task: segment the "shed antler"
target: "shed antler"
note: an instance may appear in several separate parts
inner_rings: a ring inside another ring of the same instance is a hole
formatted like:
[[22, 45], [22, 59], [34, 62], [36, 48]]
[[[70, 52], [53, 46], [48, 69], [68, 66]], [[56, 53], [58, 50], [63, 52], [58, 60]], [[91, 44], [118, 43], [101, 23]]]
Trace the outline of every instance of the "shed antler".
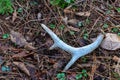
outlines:
[[42, 28], [49, 34], [54, 41], [54, 44], [50, 47], [50, 51], [51, 50], [57, 47], [58, 47], [66, 51], [67, 52], [68, 52], [72, 55], [72, 59], [70, 60], [66, 66], [63, 71], [64, 71], [68, 70], [75, 61], [82, 56], [83, 56], [91, 52], [97, 48], [100, 44], [102, 41], [104, 37], [103, 33], [102, 35], [101, 33], [94, 42], [88, 45], [81, 47], [75, 48], [77, 47], [73, 47], [69, 45], [64, 42], [58, 37], [57, 36], [54, 32], [51, 31], [48, 27], [43, 24], [41, 24]]

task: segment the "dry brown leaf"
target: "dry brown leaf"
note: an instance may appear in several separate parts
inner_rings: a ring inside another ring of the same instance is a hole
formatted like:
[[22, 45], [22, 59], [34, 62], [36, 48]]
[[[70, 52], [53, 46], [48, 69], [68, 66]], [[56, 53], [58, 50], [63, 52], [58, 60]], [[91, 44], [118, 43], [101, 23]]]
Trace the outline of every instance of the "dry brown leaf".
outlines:
[[12, 17], [12, 22], [14, 22], [15, 21], [17, 17], [17, 13], [16, 10], [15, 10]]
[[67, 26], [68, 22], [68, 17], [62, 17], [62, 20]]
[[71, 26], [67, 27], [71, 30], [79, 32], [81, 30], [79, 29]]
[[32, 50], [37, 49], [31, 45], [33, 44], [31, 43], [29, 43], [25, 45], [25, 49], [26, 48], [30, 50]]
[[88, 16], [86, 17], [90, 16], [91, 13], [89, 12], [76, 12], [75, 14], [79, 16]]
[[120, 59], [119, 57], [115, 56], [113, 58], [114, 61], [118, 62]]
[[15, 43], [20, 46], [23, 46], [27, 44], [27, 42], [23, 36], [19, 33], [12, 30], [10, 33], [10, 35], [11, 41]]
[[120, 36], [119, 36], [116, 34], [111, 33], [107, 33], [105, 38], [102, 42], [100, 46], [105, 49], [110, 50], [115, 50], [120, 48]]
[[23, 51], [17, 54], [15, 54], [11, 57], [14, 58], [21, 58], [31, 55], [31, 54], [26, 53], [28, 52]]
[[68, 19], [68, 24], [75, 25], [80, 21], [76, 19], [70, 19], [69, 21]]
[[11, 30], [10, 34], [10, 38], [12, 42], [13, 42], [21, 47], [24, 46], [28, 48], [29, 49], [33, 49], [31, 50], [35, 49], [31, 44], [26, 41], [26, 39], [22, 36], [23, 35], [19, 33], [12, 30]]
[[68, 9], [64, 9], [64, 13], [72, 13], [74, 12]]
[[18, 68], [29, 76], [30, 76], [30, 73], [26, 67], [24, 63], [20, 62], [13, 62]]

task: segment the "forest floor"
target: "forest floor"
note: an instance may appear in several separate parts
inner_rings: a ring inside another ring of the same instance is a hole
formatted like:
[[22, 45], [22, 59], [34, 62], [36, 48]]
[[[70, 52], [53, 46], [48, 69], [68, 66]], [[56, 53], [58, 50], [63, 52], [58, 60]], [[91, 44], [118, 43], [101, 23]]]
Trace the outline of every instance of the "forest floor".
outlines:
[[[48, 27], [58, 36], [65, 42], [70, 45], [76, 47], [81, 47], [89, 44], [92, 43], [91, 37], [92, 38], [94, 38], [98, 36], [98, 34], [102, 32], [107, 33], [114, 33], [120, 35], [120, 31], [119, 27], [112, 26], [115, 25], [120, 25], [120, 0], [75, 0], [74, 2], [66, 6], [68, 7], [61, 8], [63, 3], [62, 3], [58, 5], [54, 5], [54, 3], [49, 4], [51, 0], [13, 0], [13, 5], [14, 11], [12, 14], [6, 15], [0, 15], [0, 80], [120, 80], [120, 51], [119, 49], [114, 51], [110, 50], [106, 50], [100, 47], [99, 47], [91, 53], [80, 58], [65, 72], [62, 71], [71, 58], [71, 55], [67, 52], [63, 51], [62, 49], [58, 48], [51, 50], [49, 50], [50, 46], [53, 44], [53, 40], [51, 38], [41, 26], [41, 23], [46, 25]], [[119, 60], [117, 61], [112, 58], [116, 55]]]

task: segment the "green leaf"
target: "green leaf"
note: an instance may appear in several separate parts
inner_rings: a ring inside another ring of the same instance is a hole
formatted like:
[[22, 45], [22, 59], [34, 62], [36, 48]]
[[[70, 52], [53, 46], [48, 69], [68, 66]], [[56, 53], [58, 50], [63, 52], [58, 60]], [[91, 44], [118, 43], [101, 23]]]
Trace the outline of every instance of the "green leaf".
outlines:
[[115, 27], [116, 28], [112, 28], [112, 32], [118, 32], [119, 30], [119, 28]]
[[63, 0], [66, 1], [64, 2], [71, 3], [71, 0]]
[[35, 1], [31, 1], [30, 4], [32, 6], [38, 5], [39, 4]]
[[84, 76], [81, 74], [77, 74], [75, 78], [78, 80], [82, 78]]
[[103, 28], [108, 28], [109, 25], [106, 23], [104, 23]]
[[119, 78], [120, 77], [118, 73], [114, 72], [113, 75], [115, 78]]
[[65, 73], [58, 73], [57, 76], [58, 79], [63, 80], [65, 79]]
[[50, 0], [50, 4], [54, 6], [58, 6], [62, 8], [64, 8], [68, 6], [69, 5], [75, 1], [73, 0]]
[[83, 26], [83, 22], [78, 22], [78, 26], [81, 27]]
[[90, 24], [90, 20], [87, 18], [85, 21], [85, 22], [87, 25]]
[[88, 72], [84, 69], [82, 69], [82, 73], [86, 73]]
[[59, 4], [61, 0], [50, 0], [50, 4], [52, 4], [54, 6]]
[[120, 32], [116, 33], [119, 35], [117, 36], [120, 36]]
[[17, 12], [21, 13], [23, 10], [23, 8], [19, 7], [21, 8], [18, 8]]
[[120, 7], [116, 9], [119, 14], [120, 12]]
[[56, 26], [54, 24], [50, 24], [50, 28], [55, 29]]
[[86, 77], [89, 75], [86, 73], [84, 73], [83, 76]]
[[73, 31], [69, 31], [70, 35], [74, 35], [76, 33]]
[[62, 30], [66, 27], [63, 25], [61, 25], [60, 28]]
[[112, 11], [108, 10], [107, 9], [106, 14], [110, 14], [111, 12]]
[[86, 41], [87, 40], [89, 36], [88, 33], [84, 33], [83, 37]]
[[9, 34], [3, 34], [2, 37], [3, 39], [7, 39], [9, 36]]

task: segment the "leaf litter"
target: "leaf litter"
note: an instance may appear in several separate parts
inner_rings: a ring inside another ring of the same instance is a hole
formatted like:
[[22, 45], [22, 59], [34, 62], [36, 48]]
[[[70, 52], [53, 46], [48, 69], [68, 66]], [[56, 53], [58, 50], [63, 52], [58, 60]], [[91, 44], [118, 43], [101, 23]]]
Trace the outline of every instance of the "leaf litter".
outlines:
[[28, 43], [24, 37], [25, 36], [21, 36], [23, 35], [18, 32], [16, 32], [12, 30], [10, 32], [10, 37], [11, 41], [17, 45], [21, 46], [19, 47], [24, 47], [28, 49], [33, 50], [36, 48], [34, 47], [33, 47], [31, 43]]
[[29, 76], [30, 76], [30, 73], [28, 69], [27, 69], [25, 64], [21, 62], [13, 62], [18, 68]]
[[[40, 0], [38, 4], [37, 5], [33, 3], [32, 7], [29, 5], [29, 1], [25, 0], [23, 1], [18, 1], [14, 3], [14, 1], [11, 1], [16, 5], [13, 5], [14, 9], [19, 9], [20, 6], [23, 10], [22, 12], [17, 10], [17, 12], [15, 12], [15, 11], [6, 18], [5, 19], [3, 15], [1, 16], [0, 14], [0, 31], [3, 30], [6, 34], [7, 30], [7, 27], [10, 27], [10, 29], [17, 30], [23, 30], [33, 32], [33, 33], [38, 31], [42, 34], [42, 31], [39, 27], [38, 29], [39, 23], [43, 23], [48, 25], [52, 23], [57, 26], [56, 27], [56, 28], [52, 30], [61, 38], [66, 42], [67, 42], [71, 45], [76, 46], [85, 46], [86, 41], [81, 41], [85, 44], [79, 44], [80, 41], [76, 42], [76, 41], [79, 37], [81, 39], [84, 34], [84, 30], [87, 31], [93, 31], [89, 34], [91, 38], [91, 36], [95, 36], [95, 35], [100, 32], [97, 30], [101, 29], [101, 26], [96, 23], [94, 28], [91, 29], [91, 25], [93, 25], [97, 19], [96, 18], [100, 17], [99, 21], [98, 22], [102, 24], [103, 23], [109, 24], [113, 23], [117, 25], [120, 21], [119, 20], [119, 15], [118, 11], [115, 10], [119, 8], [119, 0], [106, 1], [106, 0], [99, 1], [95, 0], [96, 1], [92, 2], [88, 0], [75, 0], [75, 3], [72, 4], [71, 7], [64, 9], [64, 11], [56, 6], [53, 6], [49, 4], [49, 0]], [[14, 34], [9, 34], [13, 36], [12, 37], [10, 36], [10, 40], [15, 44], [23, 48], [16, 48], [15, 46], [11, 47], [11, 42], [9, 42], [9, 38], [7, 36], [3, 36], [6, 38], [0, 39], [1, 44], [2, 43], [3, 43], [2, 48], [0, 44], [0, 50], [2, 50], [0, 53], [1, 55], [5, 60], [2, 61], [9, 61], [18, 62], [15, 64], [19, 64], [23, 63], [29, 72], [30, 73], [25, 72], [29, 75], [29, 79], [23, 74], [18, 71], [10, 71], [12, 74], [8, 75], [7, 79], [10, 80], [9, 76], [10, 77], [14, 78], [18, 80], [24, 79], [29, 80], [32, 78], [34, 80], [56, 80], [56, 75], [62, 71], [63, 67], [61, 64], [66, 63], [69, 58], [66, 52], [59, 50], [61, 49], [57, 49], [54, 51], [49, 51], [48, 49], [51, 44], [53, 41], [48, 38], [48, 35], [39, 35], [39, 33], [34, 37], [33, 42], [37, 48], [36, 50], [33, 50], [34, 46], [31, 43], [27, 42], [32, 40], [25, 39], [22, 33], [16, 32], [14, 30]], [[96, 64], [100, 65], [102, 62], [102, 66], [98, 68], [103, 71], [102, 72], [98, 70], [95, 67], [94, 74], [90, 74], [89, 73], [87, 78], [82, 78], [82, 80], [89, 80], [90, 76], [94, 76], [93, 77], [94, 80], [100, 80], [104, 79], [111, 80], [118, 80], [120, 79], [114, 77], [110, 72], [114, 72], [119, 73], [118, 65], [115, 65], [116, 62], [119, 64], [119, 62], [115, 60], [115, 63], [111, 61], [111, 57], [117, 55], [119, 59], [119, 47], [117, 48], [112, 48], [118, 46], [116, 45], [111, 47], [111, 44], [116, 43], [114, 44], [120, 43], [115, 41], [115, 42], [106, 36], [105, 38], [109, 39], [105, 41], [108, 43], [102, 48], [99, 48], [95, 50], [95, 55], [89, 54], [91, 55], [86, 55], [87, 61], [83, 62], [80, 61], [82, 60], [78, 60], [75, 65], [70, 68], [65, 74], [66, 79], [75, 80], [75, 76], [84, 68], [90, 73], [90, 71], [91, 65]], [[72, 19], [75, 19], [82, 22], [79, 22], [79, 27], [75, 26], [78, 22], [73, 22], [73, 26], [67, 22]], [[115, 26], [111, 27], [105, 26], [107, 28], [103, 29], [105, 33], [109, 33], [111, 29], [115, 27]], [[90, 19], [90, 23], [83, 26], [82, 21], [86, 20], [86, 18]], [[67, 36], [69, 30], [75, 31], [77, 32], [75, 35]], [[26, 63], [30, 63], [29, 62], [36, 67], [34, 68], [30, 66], [30, 71], [28, 68], [26, 64]], [[38, 55], [38, 57], [30, 56], [35, 52], [33, 51], [37, 51]], [[59, 30], [58, 26], [59, 27], [61, 25], [65, 25], [65, 27], [63, 30]], [[28, 43], [32, 48], [33, 49], [27, 50], [26, 47]], [[5, 72], [5, 74], [1, 72], [0, 76], [6, 77], [7, 72]], [[91, 56], [95, 56], [96, 54], [96, 63], [92, 58], [91, 60]], [[17, 33], [21, 34], [19, 38], [16, 34]], [[51, 64], [50, 59], [54, 61], [56, 62], [52, 63]], [[102, 70], [104, 67], [108, 67], [108, 69]], [[15, 75], [11, 75], [15, 72], [16, 74], [17, 72], [17, 76]], [[64, 58], [64, 61], [60, 61], [61, 58]], [[115, 66], [114, 69], [110, 67], [112, 66], [111, 65]], [[111, 12], [106, 14], [107, 10]], [[79, 62], [81, 67], [77, 66]], [[63, 17], [63, 21], [61, 20], [61, 16]], [[98, 9], [94, 7], [98, 7], [100, 9]], [[77, 43], [75, 45], [73, 41]], [[108, 53], [106, 54], [100, 54], [102, 53]], [[45, 56], [49, 56], [46, 59]], [[37, 0], [32, 1], [35, 2], [33, 1], [37, 2]], [[111, 13], [115, 13], [113, 14], [111, 16]], [[67, 28], [67, 29], [65, 33], [65, 29]], [[113, 51], [108, 51], [110, 50], [115, 50]], [[16, 19], [19, 18], [19, 20]], [[11, 20], [10, 22], [8, 21]], [[119, 25], [118, 28], [119, 30]], [[115, 54], [110, 54], [113, 53]], [[20, 61], [15, 61], [18, 60]], [[11, 64], [10, 67], [11, 69]]]

